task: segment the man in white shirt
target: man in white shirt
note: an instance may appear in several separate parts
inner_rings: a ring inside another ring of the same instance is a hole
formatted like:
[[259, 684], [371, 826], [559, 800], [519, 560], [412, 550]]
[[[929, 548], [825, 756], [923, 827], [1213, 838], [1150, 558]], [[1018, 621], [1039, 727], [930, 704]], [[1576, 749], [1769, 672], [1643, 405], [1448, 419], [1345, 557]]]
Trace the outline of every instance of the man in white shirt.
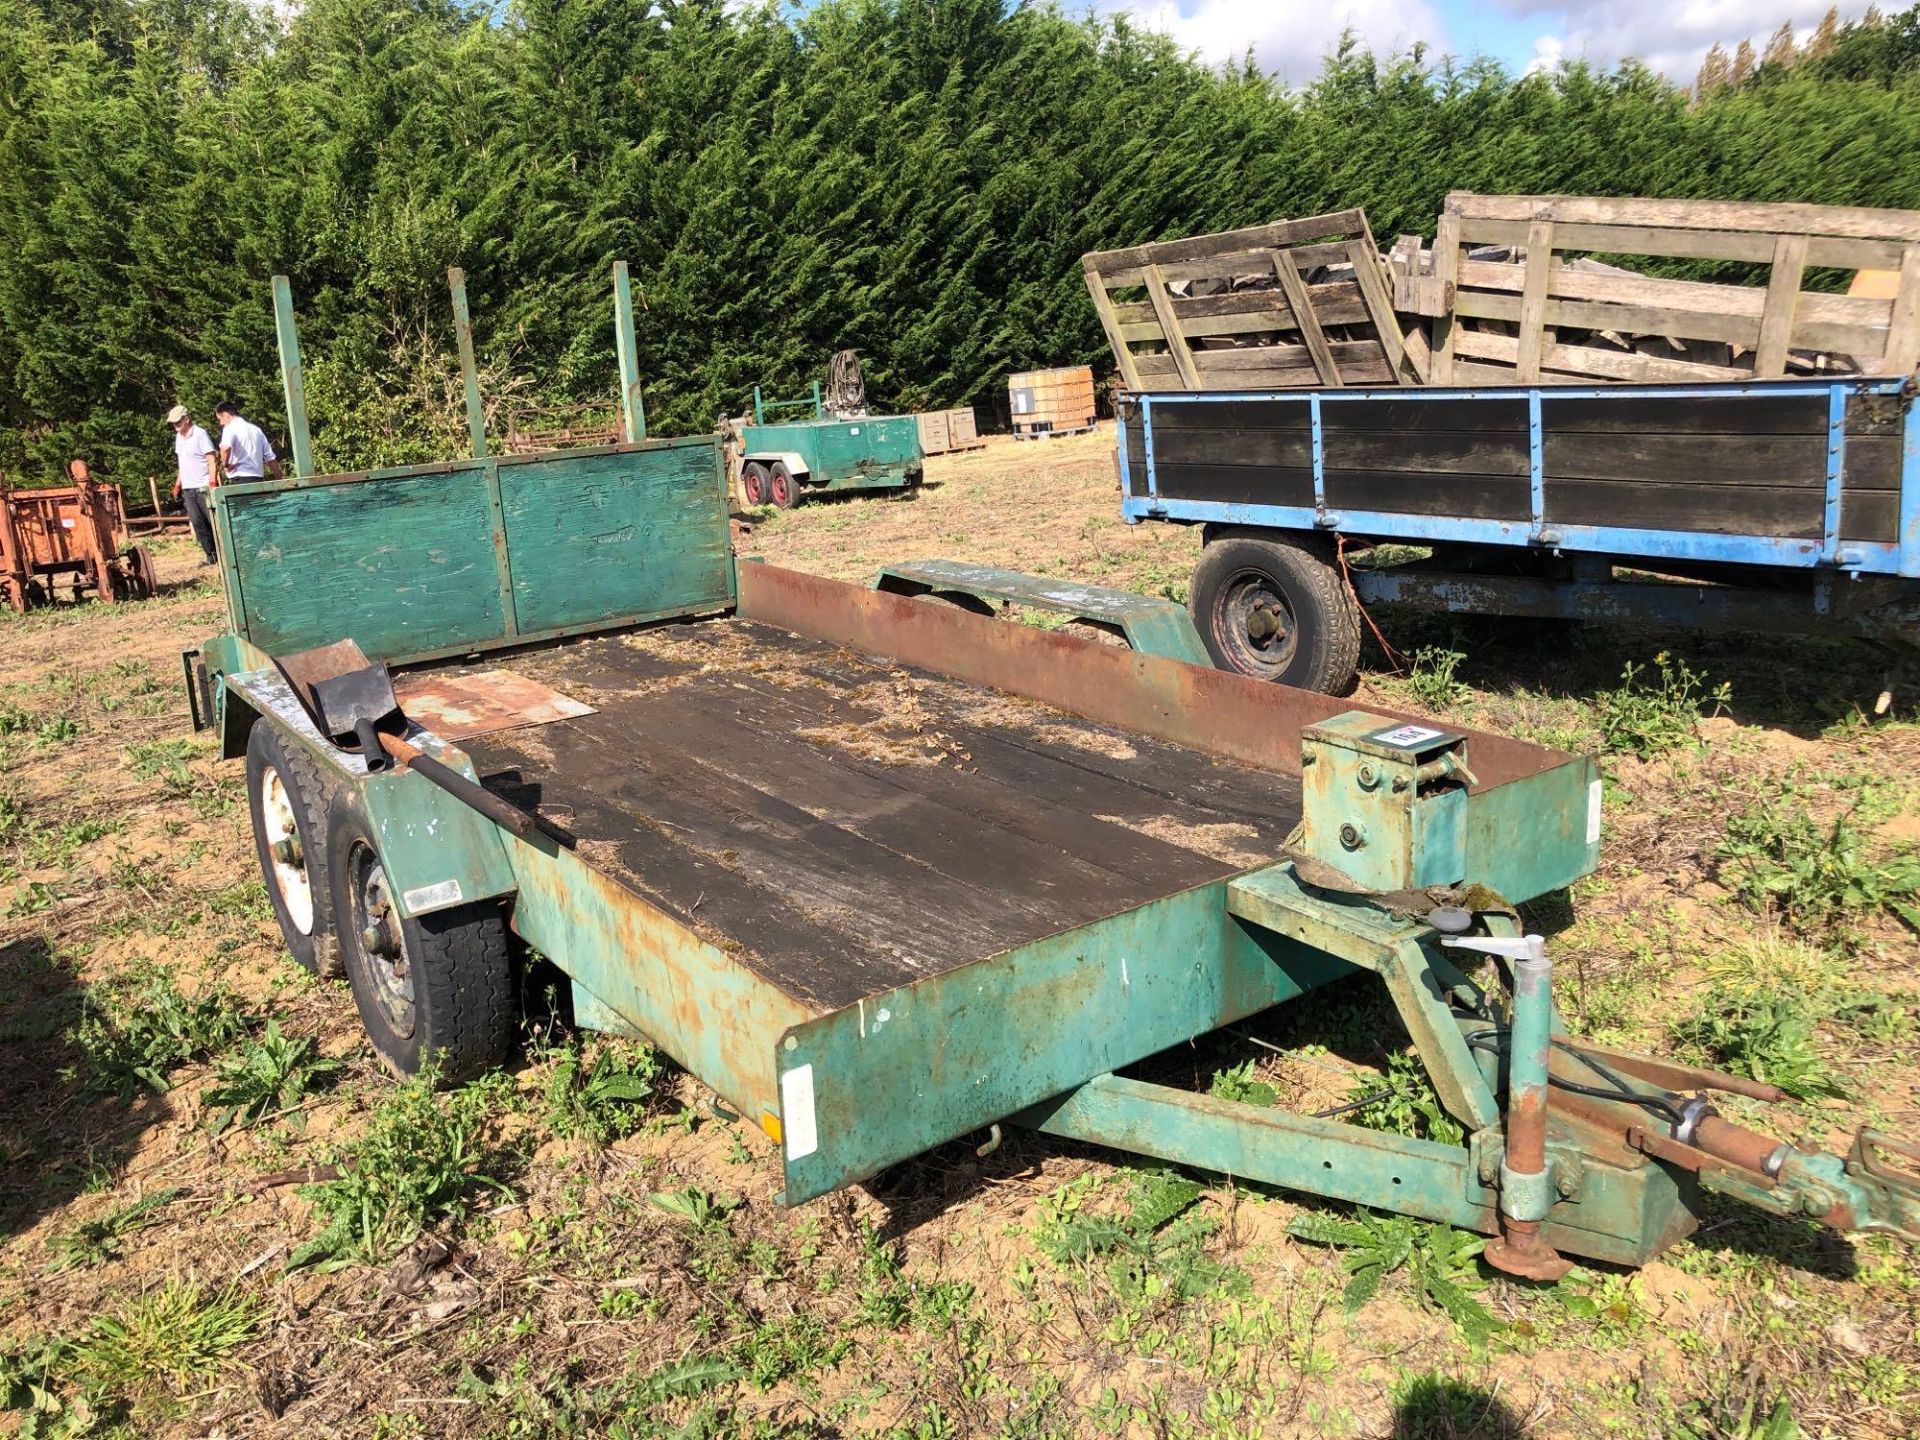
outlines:
[[175, 434], [177, 476], [172, 492], [174, 497], [181, 499], [194, 536], [203, 552], [203, 567], [215, 564], [217, 555], [208, 497], [209, 490], [218, 483], [217, 454], [205, 430], [194, 423], [191, 414], [184, 405], [177, 404], [168, 412], [167, 421]]
[[215, 415], [222, 425], [219, 450], [222, 465], [229, 481], [260, 480], [270, 473], [277, 481], [282, 475], [281, 464], [265, 433], [238, 413], [234, 402], [222, 401], [215, 407]]

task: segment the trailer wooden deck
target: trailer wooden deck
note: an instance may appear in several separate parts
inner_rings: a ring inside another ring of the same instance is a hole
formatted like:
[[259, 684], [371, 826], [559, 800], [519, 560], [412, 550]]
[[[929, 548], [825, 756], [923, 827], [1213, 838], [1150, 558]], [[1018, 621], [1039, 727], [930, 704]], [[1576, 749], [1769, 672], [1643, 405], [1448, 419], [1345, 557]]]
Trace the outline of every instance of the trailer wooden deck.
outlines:
[[595, 714], [462, 741], [489, 789], [536, 812], [591, 864], [697, 930], [792, 997], [824, 1012], [1272, 860], [1300, 818], [1299, 779], [1248, 767], [757, 623], [731, 619], [591, 639], [513, 657], [512, 668], [596, 707]]

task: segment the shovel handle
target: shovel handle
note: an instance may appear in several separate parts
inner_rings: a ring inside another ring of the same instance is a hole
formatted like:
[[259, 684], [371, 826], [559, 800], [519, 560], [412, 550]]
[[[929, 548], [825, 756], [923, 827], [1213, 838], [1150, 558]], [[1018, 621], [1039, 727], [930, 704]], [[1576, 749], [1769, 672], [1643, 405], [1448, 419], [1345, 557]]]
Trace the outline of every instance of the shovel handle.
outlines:
[[364, 758], [369, 773], [377, 773], [388, 768], [389, 762], [379, 742], [380, 738], [372, 719], [362, 717], [355, 722], [355, 733], [360, 753]]
[[385, 753], [421, 775], [425, 779], [520, 838], [528, 838], [537, 828], [533, 815], [501, 799], [470, 779], [406, 741], [381, 733], [378, 737], [379, 746]]

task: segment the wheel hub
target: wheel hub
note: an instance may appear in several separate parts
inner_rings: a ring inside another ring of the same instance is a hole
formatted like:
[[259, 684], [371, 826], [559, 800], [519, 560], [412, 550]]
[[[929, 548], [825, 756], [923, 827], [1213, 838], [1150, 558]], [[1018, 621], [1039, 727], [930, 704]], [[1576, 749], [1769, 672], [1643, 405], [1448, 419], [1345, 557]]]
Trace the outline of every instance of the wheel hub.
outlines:
[[365, 846], [356, 849], [353, 872], [355, 932], [375, 1001], [388, 1017], [397, 1033], [411, 1035], [414, 1023], [415, 995], [405, 938], [381, 863]]
[[1272, 676], [1281, 673], [1293, 659], [1297, 637], [1292, 609], [1267, 576], [1257, 571], [1248, 571], [1232, 577], [1221, 590], [1213, 616], [1214, 632], [1233, 662], [1233, 668], [1247, 674]]
[[269, 766], [265, 773], [261, 799], [261, 816], [271, 871], [270, 878], [295, 929], [302, 935], [312, 935], [315, 915], [313, 892], [289, 791], [277, 768]]

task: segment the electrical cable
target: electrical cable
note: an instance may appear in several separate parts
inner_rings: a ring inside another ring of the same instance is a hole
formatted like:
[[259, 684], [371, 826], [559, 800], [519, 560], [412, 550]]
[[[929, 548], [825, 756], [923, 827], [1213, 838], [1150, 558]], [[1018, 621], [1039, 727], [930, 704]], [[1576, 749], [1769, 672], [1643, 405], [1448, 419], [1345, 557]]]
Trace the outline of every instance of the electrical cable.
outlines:
[[[1625, 1101], [1660, 1116], [1677, 1129], [1684, 1123], [1684, 1117], [1678, 1108], [1658, 1097], [1634, 1091], [1616, 1074], [1590, 1057], [1559, 1042], [1554, 1042], [1556, 1047], [1579, 1058], [1612, 1083], [1612, 1089], [1583, 1085], [1549, 1074], [1548, 1081], [1551, 1086], [1569, 1093], [1612, 1101]], [[1503, 1059], [1504, 1053], [1498, 1042], [1498, 1030], [1485, 1030], [1466, 1034], [1463, 1038], [1469, 1047]]]
[[1379, 1101], [1390, 1098], [1397, 1093], [1393, 1088], [1386, 1088], [1346, 1103], [1311, 1113], [1310, 1118], [1332, 1118], [1364, 1108]]

